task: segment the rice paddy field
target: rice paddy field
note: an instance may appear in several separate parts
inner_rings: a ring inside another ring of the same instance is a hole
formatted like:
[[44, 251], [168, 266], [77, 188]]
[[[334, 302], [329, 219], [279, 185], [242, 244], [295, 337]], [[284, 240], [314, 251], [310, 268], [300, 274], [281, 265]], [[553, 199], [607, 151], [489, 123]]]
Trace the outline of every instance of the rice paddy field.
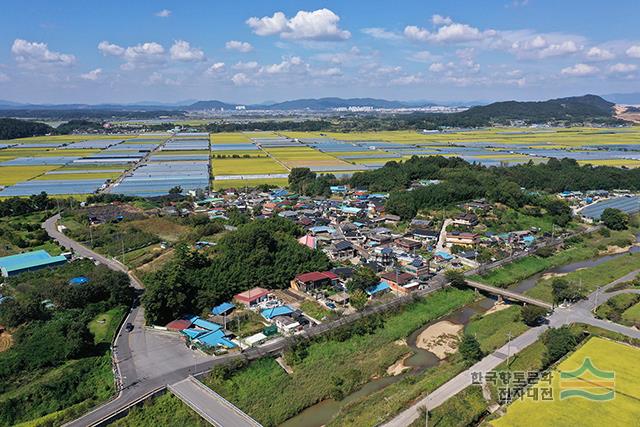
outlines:
[[[640, 372], [637, 368], [637, 362], [640, 358], [640, 348], [600, 338], [594, 337], [558, 365], [552, 375], [553, 400], [547, 401], [536, 400], [530, 397], [515, 401], [507, 408], [506, 415], [489, 423], [495, 427], [541, 426], [558, 425], [602, 426], [611, 423], [615, 425], [637, 425], [640, 418]], [[560, 399], [561, 383], [559, 371], [572, 372], [581, 367], [586, 358], [590, 358], [593, 366], [602, 371], [615, 373], [613, 384], [605, 383], [592, 374], [586, 373], [572, 381], [571, 387], [584, 390], [588, 390], [594, 394], [605, 394], [611, 390], [616, 391], [612, 400], [596, 401], [581, 397], [575, 397]], [[548, 388], [547, 384], [537, 384], [534, 388]]]
[[413, 156], [455, 156], [487, 166], [514, 165], [530, 161], [543, 162], [551, 158], [573, 158], [581, 164], [634, 168], [640, 166], [640, 127], [626, 128], [499, 128], [433, 132], [397, 131], [340, 133], [336, 132], [248, 132], [117, 135], [110, 136], [82, 135], [37, 137], [0, 142], [0, 187], [0, 197], [29, 194], [43, 190], [51, 194], [88, 194], [100, 191], [148, 196], [164, 194], [171, 188], [179, 186], [185, 190], [212, 187], [216, 189], [264, 184], [283, 185], [290, 170], [299, 167], [306, 167], [317, 173], [332, 173], [338, 176], [349, 176], [355, 172], [379, 168], [390, 161], [403, 161]]

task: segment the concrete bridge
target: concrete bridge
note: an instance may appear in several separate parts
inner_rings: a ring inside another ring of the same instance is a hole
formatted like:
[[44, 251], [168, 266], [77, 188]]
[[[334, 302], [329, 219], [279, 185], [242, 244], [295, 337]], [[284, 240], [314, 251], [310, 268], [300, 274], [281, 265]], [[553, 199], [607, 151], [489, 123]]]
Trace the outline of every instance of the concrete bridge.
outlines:
[[509, 290], [496, 287], [469, 280], [466, 280], [467, 285], [481, 291], [487, 292], [509, 300], [522, 302], [526, 304], [534, 305], [545, 309], [549, 311], [553, 311], [554, 307], [549, 303], [526, 296]]

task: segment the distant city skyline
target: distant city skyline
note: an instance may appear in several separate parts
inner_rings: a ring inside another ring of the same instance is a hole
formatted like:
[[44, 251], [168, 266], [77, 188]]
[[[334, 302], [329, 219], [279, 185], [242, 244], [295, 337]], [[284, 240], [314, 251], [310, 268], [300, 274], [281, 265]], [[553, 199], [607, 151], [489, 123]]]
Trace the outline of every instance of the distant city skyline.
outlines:
[[409, 1], [288, 1], [268, 2], [255, 0], [232, 3], [197, 0], [186, 2], [158, 1], [134, 2], [119, 0], [104, 2], [71, 0], [63, 2], [35, 1], [4, 1], [0, 25], [0, 99], [32, 103], [128, 103], [144, 101], [171, 103], [188, 99], [213, 99], [242, 104], [320, 97], [368, 97], [395, 100], [471, 101], [476, 100], [535, 100], [590, 93], [596, 94], [638, 92], [640, 80], [640, 33], [637, 28], [640, 4], [637, 0], [608, 2], [567, 0]]

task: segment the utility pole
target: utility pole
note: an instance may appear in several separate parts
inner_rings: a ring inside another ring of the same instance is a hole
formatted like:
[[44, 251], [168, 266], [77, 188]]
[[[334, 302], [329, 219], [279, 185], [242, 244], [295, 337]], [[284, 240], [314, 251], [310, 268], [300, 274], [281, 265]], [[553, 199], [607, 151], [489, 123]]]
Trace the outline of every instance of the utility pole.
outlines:
[[425, 413], [425, 427], [428, 427], [429, 417], [429, 395], [427, 392], [426, 398]]
[[122, 263], [124, 266], [125, 262], [125, 258], [124, 245], [123, 236], [121, 232], [120, 234], [121, 241], [122, 259]]
[[510, 330], [507, 334], [508, 341], [507, 346], [507, 367], [508, 369], [510, 365], [509, 361], [510, 357], [510, 343], [512, 336], [512, 334]]

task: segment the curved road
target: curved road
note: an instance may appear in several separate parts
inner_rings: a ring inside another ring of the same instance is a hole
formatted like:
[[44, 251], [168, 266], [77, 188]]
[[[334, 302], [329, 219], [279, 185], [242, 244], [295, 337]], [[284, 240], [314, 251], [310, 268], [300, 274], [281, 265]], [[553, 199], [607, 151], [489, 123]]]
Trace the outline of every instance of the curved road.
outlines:
[[[485, 373], [494, 369], [499, 365], [509, 356], [513, 356], [538, 340], [542, 333], [551, 327], [555, 328], [576, 323], [584, 323], [621, 334], [636, 339], [640, 339], [640, 330], [624, 326], [608, 321], [598, 319], [593, 316], [592, 311], [598, 305], [603, 292], [619, 283], [625, 282], [633, 279], [640, 274], [640, 270], [636, 270], [600, 288], [591, 294], [586, 299], [566, 308], [557, 308], [548, 318], [548, 324], [533, 328], [513, 339], [509, 345], [504, 345], [465, 371], [461, 373], [434, 391], [428, 396], [418, 401], [410, 407], [382, 425], [386, 427], [404, 427], [410, 425], [421, 416], [420, 410], [426, 406], [430, 411], [472, 384], [472, 373], [477, 372]], [[612, 296], [619, 293], [614, 291]]]
[[[122, 327], [114, 339], [113, 352], [117, 371], [118, 393], [116, 397], [66, 425], [73, 426], [90, 426], [95, 425], [105, 418], [118, 412], [157, 389], [183, 380], [190, 375], [196, 375], [206, 372], [216, 365], [223, 364], [235, 359], [247, 359], [251, 360], [281, 351], [287, 344], [286, 340], [280, 339], [243, 352], [214, 357], [195, 352], [187, 348], [179, 337], [173, 334], [150, 329], [144, 327], [144, 310], [139, 305], [130, 311], [124, 323], [129, 322], [134, 325], [134, 330], [128, 334]], [[54, 215], [42, 224], [48, 235], [64, 247], [74, 252], [77, 256], [90, 257], [114, 270], [127, 273], [131, 279], [132, 286], [140, 290], [144, 289], [142, 285], [129, 271], [127, 267], [116, 260], [101, 255], [58, 231], [57, 226], [60, 216]], [[304, 336], [311, 337], [348, 323], [374, 312], [381, 312], [401, 304], [413, 297], [405, 297], [372, 307], [366, 310], [336, 321], [324, 323], [305, 332]], [[442, 388], [442, 402], [466, 386], [466, 379], [453, 380], [453, 385], [446, 384]], [[511, 345], [521, 348], [534, 342], [542, 331], [535, 332], [537, 328], [529, 331], [514, 340]], [[428, 289], [416, 292], [420, 297], [444, 287], [446, 281], [443, 275], [437, 275], [432, 280]], [[418, 408], [425, 405], [420, 402], [399, 416], [405, 419], [414, 419]], [[489, 356], [482, 361], [487, 367], [496, 366], [504, 359], [499, 351], [494, 354], [497, 359], [484, 362], [494, 355]], [[529, 254], [520, 253], [484, 268], [491, 269]], [[446, 387], [450, 388], [450, 392], [445, 392]], [[404, 426], [409, 424], [390, 424]]]

